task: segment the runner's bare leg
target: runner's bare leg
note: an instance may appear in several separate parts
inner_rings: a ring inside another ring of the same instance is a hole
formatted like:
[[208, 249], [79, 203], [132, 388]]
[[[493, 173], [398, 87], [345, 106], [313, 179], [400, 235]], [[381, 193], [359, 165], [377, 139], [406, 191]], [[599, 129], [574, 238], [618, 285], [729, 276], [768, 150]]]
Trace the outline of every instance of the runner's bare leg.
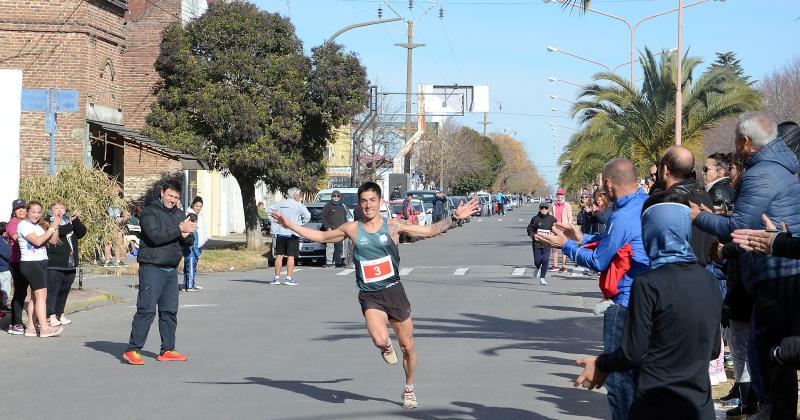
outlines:
[[387, 349], [389, 342], [389, 333], [387, 325], [388, 321], [388, 315], [383, 311], [376, 309], [367, 309], [364, 313], [364, 315], [368, 332], [373, 341], [373, 344], [378, 348], [382, 350]]
[[275, 277], [279, 277], [280, 275], [283, 264], [283, 255], [276, 255], [275, 258], [274, 269], [275, 267]]
[[293, 276], [293, 272], [295, 264], [295, 257], [291, 256], [287, 256], [287, 277], [291, 278]]
[[413, 336], [413, 326], [412, 319], [411, 317], [401, 322], [394, 320], [390, 320], [403, 354], [403, 365], [406, 375], [406, 385], [413, 385], [416, 368], [417, 360]]

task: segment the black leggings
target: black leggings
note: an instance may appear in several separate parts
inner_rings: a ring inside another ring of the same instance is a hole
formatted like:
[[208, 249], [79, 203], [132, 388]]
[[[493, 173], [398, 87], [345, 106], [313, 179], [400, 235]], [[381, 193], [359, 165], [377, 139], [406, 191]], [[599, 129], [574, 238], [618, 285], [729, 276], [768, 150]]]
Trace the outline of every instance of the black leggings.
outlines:
[[20, 263], [11, 263], [11, 269], [14, 292], [11, 306], [12, 308], [10, 325], [22, 324], [22, 313], [29, 285], [27, 281], [22, 274], [20, 267]]
[[551, 250], [550, 248], [537, 248], [533, 247], [534, 261], [534, 270], [539, 268], [540, 272], [539, 275], [542, 280], [546, 277]]
[[76, 275], [76, 270], [61, 270], [47, 269], [47, 287], [48, 291], [47, 298], [47, 313], [48, 319], [52, 314], [59, 318], [63, 315], [67, 299]]

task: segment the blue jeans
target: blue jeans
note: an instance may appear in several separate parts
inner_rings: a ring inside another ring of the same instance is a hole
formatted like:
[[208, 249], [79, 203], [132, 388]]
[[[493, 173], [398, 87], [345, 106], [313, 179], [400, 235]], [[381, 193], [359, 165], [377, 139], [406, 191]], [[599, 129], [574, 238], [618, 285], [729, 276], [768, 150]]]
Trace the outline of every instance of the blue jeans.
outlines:
[[[628, 419], [631, 406], [633, 402], [635, 391], [635, 385], [633, 371], [627, 371], [625, 372], [616, 372], [610, 373], [605, 383], [605, 387], [607, 391], [607, 396], [613, 420], [624, 420]], [[616, 304], [611, 304], [604, 314], [603, 329], [603, 348], [604, 353], [610, 353], [618, 349], [621, 345], [624, 332], [624, 327], [627, 311], [626, 307]]]
[[184, 276], [184, 289], [188, 289], [195, 288], [196, 269], [199, 255], [202, 253], [201, 249], [192, 247], [184, 250], [184, 268], [183, 272]]

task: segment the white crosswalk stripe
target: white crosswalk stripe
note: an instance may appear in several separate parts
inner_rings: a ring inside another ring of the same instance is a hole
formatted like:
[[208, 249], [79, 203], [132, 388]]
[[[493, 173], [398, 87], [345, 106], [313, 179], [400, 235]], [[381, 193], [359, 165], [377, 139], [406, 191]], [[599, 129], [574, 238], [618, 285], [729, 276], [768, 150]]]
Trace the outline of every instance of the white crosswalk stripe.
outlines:
[[345, 276], [351, 274], [356, 270], [353, 269], [346, 269], [342, 271], [338, 273], [337, 272], [337, 276]]
[[519, 222], [523, 222], [525, 220], [521, 218], [518, 219]]
[[469, 268], [457, 268], [453, 274], [455, 276], [462, 276], [466, 274], [469, 270]]
[[514, 270], [512, 272], [512, 276], [523, 276], [526, 270], [526, 268], [514, 268]]
[[413, 268], [404, 268], [400, 270], [400, 274], [401, 276], [405, 276], [409, 274], [413, 271]]

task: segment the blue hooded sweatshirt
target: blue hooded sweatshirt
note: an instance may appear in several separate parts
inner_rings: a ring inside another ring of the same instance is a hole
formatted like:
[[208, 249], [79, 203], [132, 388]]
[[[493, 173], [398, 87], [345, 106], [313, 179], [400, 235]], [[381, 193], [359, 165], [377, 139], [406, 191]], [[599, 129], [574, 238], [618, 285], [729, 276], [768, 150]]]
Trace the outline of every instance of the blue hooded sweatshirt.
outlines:
[[[615, 209], [608, 221], [606, 233], [597, 235], [584, 234], [584, 243], [580, 245], [573, 241], [567, 241], [562, 248], [563, 252], [579, 265], [598, 272], [606, 271], [618, 250], [628, 243], [631, 247], [633, 253], [630, 270], [621, 278], [617, 286], [619, 293], [611, 299], [617, 304], [628, 307], [631, 286], [636, 275], [647, 270], [649, 266], [649, 261], [642, 242], [642, 233], [640, 220], [642, 207], [648, 196], [641, 188], [635, 192], [615, 200]], [[593, 251], [580, 246], [591, 242], [600, 242]]]
[[[701, 212], [694, 222], [700, 229], [719, 238], [723, 242], [730, 242], [730, 233], [737, 229], [764, 229], [760, 216], [765, 213], [777, 227], [784, 221], [792, 232], [800, 232], [800, 183], [797, 176], [799, 165], [796, 157], [781, 138], [776, 138], [752, 155], [739, 184], [733, 211], [730, 217], [715, 215], [709, 212]], [[742, 269], [742, 282], [750, 291], [755, 282], [786, 277], [800, 274], [800, 260], [783, 258], [743, 251], [740, 258]]]

